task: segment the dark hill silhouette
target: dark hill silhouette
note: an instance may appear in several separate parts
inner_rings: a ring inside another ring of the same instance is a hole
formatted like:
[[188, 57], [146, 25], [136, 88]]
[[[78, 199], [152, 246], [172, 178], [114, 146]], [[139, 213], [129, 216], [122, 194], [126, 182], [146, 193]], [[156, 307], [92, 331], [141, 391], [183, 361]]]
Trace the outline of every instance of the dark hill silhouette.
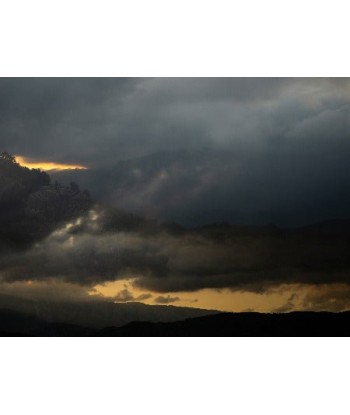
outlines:
[[62, 223], [72, 219], [88, 211], [93, 203], [88, 191], [81, 191], [74, 182], [65, 187], [56, 182], [52, 184], [49, 174], [37, 169], [29, 169], [19, 165], [14, 157], [3, 151], [0, 155], [0, 249], [17, 248], [23, 248], [46, 236], [54, 229]]
[[223, 313], [170, 323], [135, 322], [119, 328], [107, 328], [99, 332], [98, 335], [112, 337], [116, 336], [139, 337], [145, 336], [158, 337], [258, 337], [266, 336], [271, 337], [277, 336], [280, 337], [303, 337], [318, 336], [322, 337], [329, 336], [350, 336], [350, 312], [337, 313], [317, 312], [291, 312], [293, 313], [279, 314], [241, 313]]
[[59, 337], [74, 336], [74, 337], [81, 336], [87, 336], [95, 334], [94, 330], [76, 325], [56, 322], [51, 322], [33, 315], [16, 311], [4, 309], [5, 310], [0, 310], [0, 336], [4, 337], [19, 336], [55, 336]]
[[[64, 323], [96, 329], [101, 329], [107, 326], [122, 326], [131, 322], [136, 321], [165, 322], [177, 321], [206, 315], [216, 313], [215, 311], [194, 308], [157, 305], [152, 306], [136, 302], [132, 303], [115, 303], [111, 301], [104, 300], [84, 301], [47, 301], [31, 299], [22, 299], [17, 297], [6, 295], [0, 295], [0, 302], [1, 308], [32, 316], [39, 319], [56, 323]], [[0, 313], [0, 321], [6, 322], [6, 315], [2, 317]], [[10, 327], [11, 325], [2, 328]]]
[[350, 234], [350, 219], [334, 219], [315, 223], [304, 227], [297, 228], [294, 232], [305, 235], [312, 235], [320, 237], [333, 237], [335, 236], [340, 237], [344, 237], [348, 238]]
[[350, 337], [350, 312], [337, 313], [317, 312], [295, 312], [283, 314], [237, 313], [223, 313], [171, 322], [133, 322], [120, 327], [107, 327], [101, 330], [77, 325], [59, 322], [52, 322], [29, 314], [17, 312], [10, 310], [0, 310], [0, 337], [15, 336], [36, 336], [75, 337], [88, 336], [111, 337], [310, 337], [314, 336], [321, 337]]

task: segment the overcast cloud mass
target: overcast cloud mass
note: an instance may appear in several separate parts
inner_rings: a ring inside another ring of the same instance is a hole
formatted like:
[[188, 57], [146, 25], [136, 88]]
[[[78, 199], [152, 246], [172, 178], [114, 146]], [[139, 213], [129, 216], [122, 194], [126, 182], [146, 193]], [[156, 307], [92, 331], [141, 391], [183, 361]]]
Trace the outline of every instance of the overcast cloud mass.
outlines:
[[[332, 218], [347, 217], [350, 209], [348, 156], [350, 149], [349, 130], [349, 115], [350, 83], [348, 79], [276, 79], [225, 78], [87, 79], [0, 79], [0, 126], [2, 146], [11, 152], [38, 160], [83, 164], [90, 168], [79, 180], [100, 200], [146, 215], [190, 225], [219, 221], [228, 221], [234, 223], [275, 223], [283, 225], [299, 225]], [[137, 159], [156, 153], [152, 160], [141, 159], [130, 165], [117, 163], [123, 160]], [[109, 171], [116, 168], [114, 175], [97, 175], [96, 170]]]
[[209, 146], [233, 150], [238, 155], [247, 153], [259, 157], [298, 156], [309, 155], [320, 161], [339, 155], [348, 148], [350, 83], [348, 79], [304, 79], [204, 78], [108, 79], [70, 78], [12, 79], [1, 78], [0, 83], [0, 104], [2, 144], [13, 152], [39, 159], [85, 163], [91, 167], [113, 165], [119, 160], [136, 157], [158, 151]]

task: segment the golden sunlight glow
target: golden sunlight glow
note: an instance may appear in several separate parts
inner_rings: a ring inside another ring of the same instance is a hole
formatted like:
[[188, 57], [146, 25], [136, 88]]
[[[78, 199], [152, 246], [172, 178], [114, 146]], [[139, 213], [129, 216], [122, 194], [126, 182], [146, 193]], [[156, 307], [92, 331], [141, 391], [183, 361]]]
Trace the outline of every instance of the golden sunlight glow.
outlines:
[[71, 170], [75, 169], [82, 170], [86, 170], [87, 168], [83, 166], [79, 165], [63, 164], [51, 162], [33, 162], [21, 156], [16, 155], [15, 157], [17, 162], [22, 166], [25, 167], [32, 169], [40, 169], [45, 171], [60, 170]]
[[[271, 292], [262, 294], [237, 292], [233, 292], [228, 289], [217, 290], [213, 289], [205, 289], [192, 293], [185, 292], [167, 293], [162, 294], [143, 290], [134, 285], [133, 279], [124, 279], [118, 281], [97, 285], [90, 291], [89, 295], [101, 295], [105, 298], [114, 299], [117, 294], [126, 289], [131, 296], [129, 300], [124, 302], [135, 301], [150, 305], [156, 305], [155, 298], [161, 295], [179, 298], [174, 302], [168, 304], [175, 306], [208, 309], [230, 312], [255, 311], [260, 312], [271, 312], [285, 304], [290, 296], [296, 290], [295, 286], [282, 292]], [[149, 298], [137, 300], [144, 294], [152, 294]]]

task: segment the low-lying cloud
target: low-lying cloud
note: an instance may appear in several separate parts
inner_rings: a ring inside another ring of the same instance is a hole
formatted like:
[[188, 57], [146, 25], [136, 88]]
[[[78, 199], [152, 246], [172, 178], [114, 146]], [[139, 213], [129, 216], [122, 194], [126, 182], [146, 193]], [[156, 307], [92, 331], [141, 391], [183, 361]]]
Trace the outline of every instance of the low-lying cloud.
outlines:
[[124, 289], [118, 292], [113, 298], [114, 301], [117, 302], [121, 303], [126, 302], [141, 302], [149, 299], [152, 298], [152, 294], [148, 293], [141, 294], [137, 296], [134, 295], [128, 288], [124, 288]]
[[155, 303], [162, 304], [169, 304], [174, 303], [181, 300], [180, 299], [180, 298], [176, 296], [172, 296], [168, 295], [169, 296], [159, 296], [154, 299]]
[[[144, 290], [144, 295], [148, 296], [149, 291], [159, 293], [154, 302], [164, 304], [179, 301], [179, 297], [170, 293], [198, 291], [207, 288], [219, 289], [228, 288], [234, 291], [262, 293], [286, 284], [306, 284], [312, 286], [319, 286], [339, 284], [350, 286], [350, 260], [348, 255], [349, 243], [348, 238], [339, 233], [323, 235], [320, 229], [294, 230], [280, 230], [276, 228], [246, 228], [223, 226], [216, 226], [172, 233], [155, 224], [153, 234], [134, 231], [112, 231], [103, 228], [103, 212], [100, 217], [94, 214], [58, 229], [47, 238], [25, 252], [13, 252], [0, 258], [0, 275], [2, 282], [11, 283], [22, 281], [59, 281], [91, 289], [98, 284], [132, 278], [134, 287]], [[127, 287], [116, 295], [115, 301], [124, 302], [146, 300], [142, 295], [136, 298]]]

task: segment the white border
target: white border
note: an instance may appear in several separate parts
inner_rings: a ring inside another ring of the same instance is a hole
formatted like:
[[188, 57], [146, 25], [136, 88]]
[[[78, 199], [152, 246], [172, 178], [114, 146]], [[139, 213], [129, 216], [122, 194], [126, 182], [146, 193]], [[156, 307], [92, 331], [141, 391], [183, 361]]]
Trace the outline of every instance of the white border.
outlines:
[[158, 0], [102, 1], [81, 0], [41, 1], [12, 0], [1, 2], [0, 11], [1, 61], [0, 76], [212, 76], [349, 76], [348, 41], [348, 13], [346, 1], [303, 1], [283, 2], [275, 0], [215, 1], [182, 0], [165, 2]]
[[[128, 1], [25, 1], [13, 0], [0, 3], [1, 62], [0, 76], [349, 76], [347, 2], [263, 1]], [[349, 369], [349, 339], [0, 339], [0, 407], [3, 414], [75, 414], [116, 413], [189, 414], [214, 413], [265, 414], [328, 413], [344, 414], [349, 412], [347, 380]]]
[[350, 365], [348, 357], [349, 340], [323, 339], [212, 339], [208, 338], [184, 339], [62, 339], [2, 339], [0, 359], [1, 374], [0, 381], [1, 399], [0, 406], [3, 414], [85, 414], [117, 413], [128, 414], [221, 414], [291, 414], [349, 414], [348, 381]]

